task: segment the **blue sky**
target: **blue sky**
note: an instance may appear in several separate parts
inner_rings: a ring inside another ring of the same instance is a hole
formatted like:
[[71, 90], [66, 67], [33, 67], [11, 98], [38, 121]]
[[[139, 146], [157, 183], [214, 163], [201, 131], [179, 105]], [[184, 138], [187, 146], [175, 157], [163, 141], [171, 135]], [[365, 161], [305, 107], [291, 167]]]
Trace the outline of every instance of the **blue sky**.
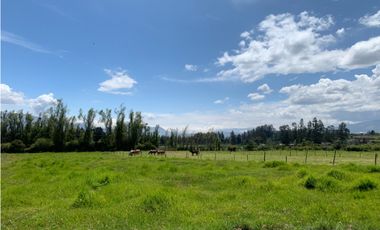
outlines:
[[143, 112], [147, 122], [152, 125], [159, 124], [166, 128], [179, 128], [189, 125], [189, 129], [204, 130], [211, 128], [245, 128], [267, 123], [278, 125], [318, 116], [330, 125], [342, 121], [354, 123], [376, 119], [380, 114], [380, 53], [380, 4], [376, 1], [299, 1], [243, 0], [208, 1], [54, 1], [12, 0], [2, 2], [2, 38], [1, 63], [2, 109], [23, 109], [38, 113], [62, 98], [72, 114], [77, 114], [80, 108], [116, 108], [122, 103], [129, 109]]

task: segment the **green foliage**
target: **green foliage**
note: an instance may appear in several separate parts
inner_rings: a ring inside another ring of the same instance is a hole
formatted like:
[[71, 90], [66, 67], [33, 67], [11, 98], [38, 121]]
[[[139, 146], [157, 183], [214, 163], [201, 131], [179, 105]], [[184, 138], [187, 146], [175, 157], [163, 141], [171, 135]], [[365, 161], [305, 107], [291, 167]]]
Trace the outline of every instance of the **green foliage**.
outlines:
[[336, 170], [332, 170], [328, 172], [327, 175], [334, 178], [338, 180], [342, 180], [346, 178], [346, 174], [343, 172]]
[[306, 169], [301, 169], [297, 172], [297, 176], [300, 178], [301, 178], [305, 177], [308, 173]]
[[377, 188], [377, 184], [373, 181], [369, 179], [363, 179], [353, 188], [360, 191], [368, 191], [373, 190]]
[[26, 146], [25, 145], [22, 141], [22, 140], [17, 139], [15, 140], [14, 140], [9, 144], [6, 143], [4, 147], [3, 149], [2, 147], [2, 151], [12, 153], [20, 153], [24, 152]]
[[52, 151], [54, 146], [54, 145], [51, 139], [45, 138], [39, 138], [28, 148], [28, 152], [45, 152]]
[[268, 161], [270, 162], [265, 162], [264, 166], [262, 167], [267, 168], [274, 168], [285, 165], [287, 163], [280, 161]]
[[304, 184], [304, 187], [308, 189], [315, 189], [317, 186], [317, 179], [314, 177], [313, 176], [309, 176], [306, 180]]
[[85, 191], [81, 191], [78, 195], [74, 202], [73, 201], [72, 207], [75, 208], [86, 208], [93, 207], [97, 204], [96, 203], [93, 192]]

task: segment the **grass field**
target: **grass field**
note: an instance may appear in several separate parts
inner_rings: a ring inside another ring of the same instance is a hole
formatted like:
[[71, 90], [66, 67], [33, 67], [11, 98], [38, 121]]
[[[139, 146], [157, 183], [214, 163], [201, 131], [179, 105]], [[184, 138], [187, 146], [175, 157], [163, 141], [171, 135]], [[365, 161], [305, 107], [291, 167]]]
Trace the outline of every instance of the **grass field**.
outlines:
[[[277, 152], [266, 152], [266, 162], [263, 162], [263, 152], [216, 153], [216, 161], [214, 152], [205, 152], [199, 157], [186, 156], [186, 152], [168, 152], [166, 158], [146, 155], [130, 157], [124, 153], [52, 153], [30, 154], [2, 154], [1, 203], [1, 225], [3, 229], [380, 229], [380, 166], [374, 166], [374, 153], [337, 153], [335, 166], [331, 165], [333, 152], [317, 152], [309, 151], [307, 164], [304, 164], [305, 152]], [[288, 163], [283, 162], [288, 154]]]

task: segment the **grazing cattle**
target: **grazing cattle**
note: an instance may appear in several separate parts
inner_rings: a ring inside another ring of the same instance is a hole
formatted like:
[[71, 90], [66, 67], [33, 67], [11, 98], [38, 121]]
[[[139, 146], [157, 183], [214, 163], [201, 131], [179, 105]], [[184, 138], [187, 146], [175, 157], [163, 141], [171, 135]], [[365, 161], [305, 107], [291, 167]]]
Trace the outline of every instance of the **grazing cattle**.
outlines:
[[135, 150], [130, 150], [129, 155], [131, 156], [135, 155], [139, 155], [141, 153], [140, 149], [133, 149]]
[[154, 155], [158, 153], [158, 150], [154, 149], [152, 150], [151, 150], [147, 153], [153, 155]]
[[161, 149], [157, 150], [157, 155], [165, 155], [165, 150], [159, 150]]
[[228, 146], [228, 150], [231, 154], [231, 152], [236, 152], [237, 149], [236, 146]]
[[194, 155], [198, 156], [200, 151], [198, 150], [200, 149], [190, 149], [190, 151], [193, 157]]

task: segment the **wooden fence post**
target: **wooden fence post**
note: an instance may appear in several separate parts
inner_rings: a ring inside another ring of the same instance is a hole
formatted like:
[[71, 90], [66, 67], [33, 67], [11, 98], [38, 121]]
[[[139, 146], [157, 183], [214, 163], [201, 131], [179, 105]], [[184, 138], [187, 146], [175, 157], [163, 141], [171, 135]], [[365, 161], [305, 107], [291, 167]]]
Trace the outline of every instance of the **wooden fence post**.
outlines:
[[216, 153], [215, 151], [215, 155], [214, 158], [216, 162], [216, 156], [217, 158]]
[[378, 152], [377, 154], [376, 152], [375, 157], [375, 167], [377, 164]]
[[335, 165], [336, 155], [336, 149], [334, 152], [333, 161], [333, 165]]
[[286, 164], [288, 162], [288, 158], [286, 154], [285, 159]]
[[264, 159], [263, 159], [265, 163], [266, 159], [266, 151], [264, 151], [264, 157], [263, 155]]

